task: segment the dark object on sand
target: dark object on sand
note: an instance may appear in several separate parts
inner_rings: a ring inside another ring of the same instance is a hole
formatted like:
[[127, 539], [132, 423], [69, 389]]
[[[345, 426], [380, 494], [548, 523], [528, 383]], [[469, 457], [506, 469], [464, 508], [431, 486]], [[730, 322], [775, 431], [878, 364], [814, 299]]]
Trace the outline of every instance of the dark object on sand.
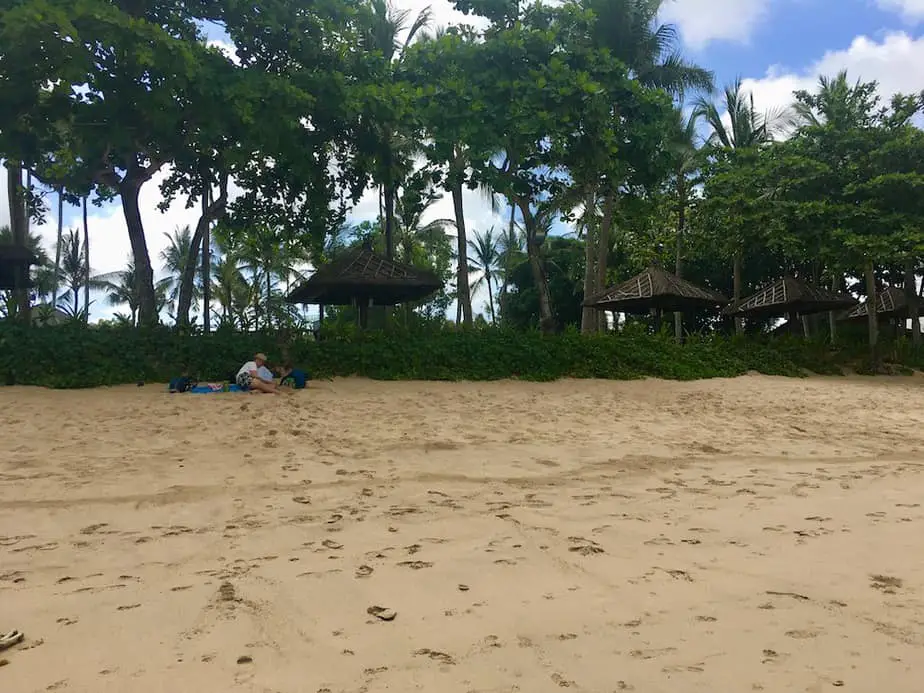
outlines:
[[243, 655], [237, 658], [237, 664], [241, 665], [242, 664], [248, 664], [253, 662], [253, 658], [247, 655]]
[[139, 380], [136, 384], [138, 388], [139, 387], [143, 387], [145, 385], [144, 381]]
[[382, 606], [371, 606], [367, 609], [367, 613], [383, 621], [393, 621], [396, 617], [397, 613], [393, 610]]
[[13, 630], [0, 635], [0, 651], [6, 650], [23, 641], [24, 635], [21, 631]]

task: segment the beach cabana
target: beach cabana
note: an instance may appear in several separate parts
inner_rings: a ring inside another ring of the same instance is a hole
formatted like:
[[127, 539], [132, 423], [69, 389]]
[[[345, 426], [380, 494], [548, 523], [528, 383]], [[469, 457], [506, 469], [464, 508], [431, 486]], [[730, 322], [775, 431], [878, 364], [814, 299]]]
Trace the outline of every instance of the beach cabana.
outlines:
[[718, 293], [695, 285], [658, 267], [651, 267], [641, 273], [584, 301], [585, 306], [608, 311], [626, 313], [648, 313], [653, 310], [660, 314], [667, 312], [684, 312], [696, 309], [710, 308], [714, 309], [727, 303], [727, 299]]
[[[889, 287], [877, 292], [877, 315], [881, 318], [909, 318], [909, 311], [904, 289], [893, 287]], [[848, 320], [868, 318], [868, 303], [864, 302], [856, 306], [844, 317]]]
[[388, 306], [419, 301], [431, 295], [442, 287], [442, 282], [433, 272], [393, 261], [365, 246], [345, 252], [343, 256], [320, 268], [308, 279], [290, 293], [286, 299], [288, 303], [343, 306], [350, 305], [358, 307], [360, 325], [366, 327], [368, 319], [368, 308], [372, 306]]
[[729, 316], [754, 318], [759, 319], [789, 315], [794, 316], [804, 316], [831, 311], [837, 311], [849, 308], [856, 304], [856, 300], [850, 296], [812, 286], [793, 276], [785, 276], [763, 288], [735, 305], [728, 306], [722, 313]]
[[16, 273], [24, 271], [27, 278], [31, 266], [38, 264], [38, 258], [28, 249], [19, 245], [1, 244], [0, 249], [0, 290], [10, 290], [16, 288]]

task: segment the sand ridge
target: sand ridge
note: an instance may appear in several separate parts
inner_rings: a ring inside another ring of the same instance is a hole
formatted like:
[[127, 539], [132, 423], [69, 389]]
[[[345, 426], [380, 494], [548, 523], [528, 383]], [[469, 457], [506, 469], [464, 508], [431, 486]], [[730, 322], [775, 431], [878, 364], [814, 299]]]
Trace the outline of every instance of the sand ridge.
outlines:
[[154, 386], [75, 391], [0, 388], [0, 430], [12, 433], [0, 458], [0, 630], [23, 629], [27, 641], [0, 655], [0, 690], [264, 692], [455, 691], [779, 691], [876, 690], [917, 692], [924, 659], [924, 475], [924, 379], [790, 379], [751, 377], [698, 382], [390, 383], [350, 380], [327, 382], [289, 398], [240, 395], [170, 395]]

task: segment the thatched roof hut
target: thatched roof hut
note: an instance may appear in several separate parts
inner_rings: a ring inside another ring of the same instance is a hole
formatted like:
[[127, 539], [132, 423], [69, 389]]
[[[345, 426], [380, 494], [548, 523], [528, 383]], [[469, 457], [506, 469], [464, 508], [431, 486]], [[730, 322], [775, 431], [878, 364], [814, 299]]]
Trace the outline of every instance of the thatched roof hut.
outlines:
[[727, 299], [718, 293], [695, 285], [658, 267], [651, 267], [643, 272], [597, 295], [585, 300], [584, 305], [602, 310], [627, 313], [646, 313], [653, 309], [663, 312], [683, 312], [694, 309], [707, 308], [715, 308], [727, 303]]
[[2, 244], [0, 248], [0, 290], [15, 289], [16, 270], [25, 269], [27, 275], [30, 267], [39, 263], [39, 258], [27, 248], [18, 245]]
[[319, 268], [310, 278], [292, 291], [287, 297], [287, 302], [298, 304], [384, 306], [422, 300], [442, 287], [442, 282], [433, 272], [396, 262], [379, 255], [367, 247], [350, 250], [340, 258]]
[[812, 286], [793, 276], [786, 276], [761, 289], [756, 293], [735, 305], [730, 305], [723, 311], [724, 315], [757, 318], [775, 317], [787, 314], [800, 315], [807, 315], [850, 308], [856, 304], [856, 300], [849, 296]]
[[[882, 318], [907, 318], [909, 314], [908, 306], [904, 289], [893, 287], [889, 287], [877, 292], [877, 315]], [[849, 320], [868, 317], [868, 306], [865, 302], [856, 306], [844, 318]]]

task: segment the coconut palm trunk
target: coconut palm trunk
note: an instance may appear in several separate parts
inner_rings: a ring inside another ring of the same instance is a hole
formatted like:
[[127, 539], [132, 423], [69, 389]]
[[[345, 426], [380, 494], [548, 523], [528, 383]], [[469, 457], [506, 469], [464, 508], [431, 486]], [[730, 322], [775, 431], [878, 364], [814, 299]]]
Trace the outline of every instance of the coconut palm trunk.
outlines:
[[472, 305], [469, 281], [469, 266], [467, 254], [467, 242], [462, 195], [462, 185], [461, 179], [453, 182], [451, 192], [455, 217], [455, 224], [457, 232], [457, 257], [458, 261], [457, 274], [457, 300], [461, 305], [463, 323], [467, 328], [473, 325]]
[[874, 265], [872, 261], [868, 261], [865, 268], [865, 275], [867, 294], [867, 307], [868, 319], [869, 341], [871, 363], [875, 367], [877, 362], [878, 348], [878, 298]]
[[57, 236], [55, 257], [54, 278], [54, 282], [52, 294], [52, 306], [57, 307], [61, 261], [61, 254], [63, 234], [63, 189], [59, 187], [57, 191], [58, 195]]
[[[13, 244], [26, 247], [28, 238], [28, 232], [26, 208], [22, 185], [22, 169], [18, 162], [8, 160], [5, 164], [7, 171], [7, 191], [10, 214], [10, 225]], [[31, 320], [28, 281], [28, 268], [18, 268], [14, 269], [14, 282], [12, 310], [9, 314], [26, 324], [30, 324]]]
[[90, 286], [91, 283], [89, 278], [91, 277], [89, 244], [88, 225], [87, 196], [84, 196], [81, 201], [82, 205], [82, 217], [84, 245], [84, 255], [85, 269], [87, 280], [84, 286], [85, 322], [89, 324]]

